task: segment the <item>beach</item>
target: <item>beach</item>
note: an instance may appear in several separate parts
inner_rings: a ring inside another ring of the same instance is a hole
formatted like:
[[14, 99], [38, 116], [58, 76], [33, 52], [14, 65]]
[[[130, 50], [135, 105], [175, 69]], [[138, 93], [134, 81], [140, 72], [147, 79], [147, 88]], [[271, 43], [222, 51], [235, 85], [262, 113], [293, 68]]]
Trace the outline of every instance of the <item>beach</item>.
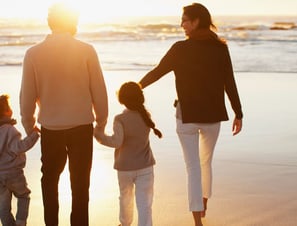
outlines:
[[[236, 72], [235, 75], [244, 112], [243, 129], [239, 135], [233, 137], [231, 132], [232, 122], [234, 115], [226, 98], [230, 120], [222, 123], [221, 132], [216, 148], [213, 161], [213, 195], [209, 201], [206, 217], [203, 221], [203, 226], [297, 226], [297, 220], [297, 124], [297, 109], [295, 105], [297, 101], [297, 78], [296, 73], [280, 73]], [[175, 97], [174, 76], [170, 73], [159, 81], [144, 90], [147, 108], [151, 113], [156, 125], [162, 132], [164, 136], [161, 140], [151, 133], [151, 145], [156, 159], [155, 172], [155, 187], [153, 209], [153, 220], [155, 226], [189, 226], [194, 225], [191, 213], [188, 210], [186, 172], [181, 149], [175, 130], [175, 120], [173, 102]], [[100, 145], [94, 139], [94, 150], [90, 192], [90, 226], [114, 226], [119, 224], [118, 217], [118, 188], [116, 172], [113, 168], [113, 149]], [[38, 226], [43, 225], [43, 209], [40, 184], [40, 146], [39, 142], [27, 154], [27, 165], [25, 171], [29, 186], [32, 192], [28, 226]], [[109, 99], [109, 118], [106, 130], [110, 134], [112, 127], [113, 117], [124, 108], [116, 100], [116, 91], [123, 82], [130, 80], [137, 81], [144, 75], [146, 71], [137, 70], [133, 71], [104, 71]], [[10, 95], [15, 118], [18, 122], [17, 127], [24, 136], [24, 131], [20, 122], [18, 99], [21, 80], [21, 67], [0, 67], [0, 91]], [[71, 203], [71, 197], [68, 170], [66, 166], [60, 182], [60, 226], [68, 226]], [[137, 213], [135, 208], [135, 218], [132, 226], [137, 226]]]

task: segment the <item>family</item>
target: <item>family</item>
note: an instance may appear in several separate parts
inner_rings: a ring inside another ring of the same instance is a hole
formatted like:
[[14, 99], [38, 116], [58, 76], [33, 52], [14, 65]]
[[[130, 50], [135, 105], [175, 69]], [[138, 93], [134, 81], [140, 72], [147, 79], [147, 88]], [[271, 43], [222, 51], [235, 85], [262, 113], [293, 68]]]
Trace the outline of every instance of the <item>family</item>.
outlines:
[[[68, 159], [72, 197], [72, 206], [70, 220], [71, 226], [89, 226], [89, 197], [90, 175], [92, 167], [93, 137], [100, 143], [115, 149], [114, 160], [114, 167], [117, 171], [119, 190], [119, 220], [121, 226], [130, 226], [133, 220], [133, 205], [135, 197], [138, 214], [138, 226], [153, 226], [152, 212], [155, 159], [149, 143], [149, 135], [151, 128], [155, 135], [162, 139], [162, 132], [157, 129], [151, 116], [144, 106], [145, 98], [142, 90], [170, 72], [174, 71], [177, 98], [175, 102], [176, 112], [176, 130], [182, 149], [187, 172], [189, 211], [193, 214], [194, 226], [202, 226], [202, 218], [206, 216], [207, 202], [212, 194], [212, 158], [222, 121], [229, 120], [225, 104], [225, 93], [227, 95], [235, 115], [232, 128], [233, 136], [241, 132], [243, 115], [227, 43], [215, 33], [216, 29], [208, 9], [198, 2], [183, 7], [181, 26], [184, 30], [186, 39], [175, 42], [157, 65], [138, 82], [128, 81], [121, 86], [117, 94], [119, 103], [125, 106], [125, 110], [114, 117], [113, 126], [113, 134], [105, 134], [105, 128], [108, 116], [108, 98], [103, 74], [97, 53], [93, 46], [75, 38], [78, 22], [78, 13], [62, 3], [55, 3], [48, 9], [48, 24], [52, 32], [41, 42], [33, 46], [26, 51], [23, 62], [23, 71], [20, 94], [20, 107], [21, 121], [27, 135], [24, 139], [14, 126], [17, 122], [13, 119], [8, 94], [0, 95], [0, 217], [3, 226], [25, 226], [27, 221], [30, 198], [30, 192], [23, 171], [25, 164], [25, 152], [32, 148], [40, 136], [41, 152], [41, 183], [44, 213], [44, 222], [46, 226], [59, 226], [59, 203], [58, 190], [59, 178]], [[11, 213], [11, 204], [12, 194], [18, 199], [17, 212], [15, 216]]]

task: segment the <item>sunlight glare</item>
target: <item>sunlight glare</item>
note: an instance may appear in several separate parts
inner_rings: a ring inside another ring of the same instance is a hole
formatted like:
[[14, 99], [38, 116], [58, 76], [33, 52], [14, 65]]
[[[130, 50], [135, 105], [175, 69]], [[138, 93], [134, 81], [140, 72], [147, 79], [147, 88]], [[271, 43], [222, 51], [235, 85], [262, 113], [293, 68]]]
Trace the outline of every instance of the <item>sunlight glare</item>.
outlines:
[[[45, 22], [47, 18], [48, 9], [52, 4], [60, 2], [66, 3], [76, 9], [77, 9], [80, 15], [79, 19], [79, 23], [112, 23], [136, 17], [157, 16], [165, 16], [174, 14], [175, 15], [179, 15], [181, 7], [181, 3], [175, 4], [168, 4], [168, 0], [160, 2], [156, 0], [149, 1], [141, 0], [112, 1], [100, 0], [41, 0], [43, 1], [31, 0], [24, 1], [18, 0], [12, 0], [4, 2], [5, 10], [0, 8], [0, 17], [7, 18], [16, 18], [37, 19]], [[17, 7], [15, 7], [17, 3]]]
[[18, 2], [18, 8], [10, 2], [5, 3], [6, 11], [0, 10], [1, 15], [0, 17], [12, 18], [16, 17], [17, 18], [39, 19], [40, 20], [46, 21], [47, 19], [48, 8], [55, 3], [64, 3], [76, 10], [80, 15], [79, 19], [79, 23], [93, 22], [94, 23], [103, 23], [108, 21], [112, 21], [116, 17], [124, 15], [126, 9], [129, 9], [125, 3], [121, 2], [116, 3], [109, 1], [83, 0], [78, 0], [74, 1], [68, 0], [50, 0], [36, 1], [32, 0], [30, 1], [22, 1]]
[[100, 1], [88, 0], [80, 0], [74, 1], [66, 0], [62, 2], [64, 2], [71, 6], [72, 7], [77, 11], [78, 11], [80, 15], [79, 19], [80, 23], [103, 23], [112, 22], [117, 19], [124, 16], [129, 8], [126, 3], [122, 2], [122, 1], [115, 3], [111, 1], [103, 1], [105, 2]]
[[[93, 201], [102, 200], [107, 199], [114, 196], [117, 196], [118, 189], [117, 184], [117, 179], [116, 172], [113, 168], [113, 153], [108, 150], [107, 152], [100, 150], [96, 150], [98, 145], [96, 144], [94, 148], [95, 149], [93, 153], [93, 159], [90, 182], [90, 197], [92, 197]], [[61, 203], [67, 204], [71, 198], [70, 177], [68, 167], [68, 163], [67, 163], [60, 177], [59, 188], [59, 194]], [[107, 150], [108, 148], [102, 148]]]

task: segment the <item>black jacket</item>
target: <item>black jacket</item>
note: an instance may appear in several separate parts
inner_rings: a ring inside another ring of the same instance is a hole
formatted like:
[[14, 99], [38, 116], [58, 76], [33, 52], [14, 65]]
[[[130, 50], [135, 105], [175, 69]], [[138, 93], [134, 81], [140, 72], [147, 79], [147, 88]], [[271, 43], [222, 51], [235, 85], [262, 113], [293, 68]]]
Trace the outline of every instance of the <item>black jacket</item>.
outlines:
[[243, 115], [240, 101], [234, 77], [232, 65], [227, 45], [223, 42], [216, 38], [211, 38], [202, 40], [194, 39], [189, 39], [177, 42], [173, 45], [162, 59], [157, 67], [144, 76], [140, 82], [143, 88], [154, 82], [169, 72], [174, 71], [176, 81], [176, 89], [182, 113], [182, 119], [184, 123], [210, 123], [228, 120], [227, 110], [226, 110], [224, 97], [226, 92], [231, 103], [232, 108], [235, 112], [236, 118], [241, 119]]

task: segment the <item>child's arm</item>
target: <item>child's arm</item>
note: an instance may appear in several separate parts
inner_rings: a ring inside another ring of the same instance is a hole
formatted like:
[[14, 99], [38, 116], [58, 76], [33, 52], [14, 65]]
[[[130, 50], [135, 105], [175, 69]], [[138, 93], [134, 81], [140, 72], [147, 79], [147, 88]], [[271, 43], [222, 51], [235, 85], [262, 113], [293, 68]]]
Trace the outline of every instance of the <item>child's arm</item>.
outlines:
[[102, 144], [107, 146], [115, 148], [119, 148], [122, 144], [124, 139], [124, 132], [122, 124], [116, 120], [114, 120], [113, 127], [113, 135], [109, 136], [104, 133], [104, 131], [95, 131], [94, 135], [97, 141]]
[[37, 141], [39, 137], [39, 132], [38, 134], [37, 129], [34, 129], [34, 131], [23, 139], [22, 140], [21, 133], [13, 126], [11, 126], [8, 131], [8, 141], [9, 139], [8, 147], [10, 151], [16, 153], [16, 154], [27, 151], [33, 147]]

